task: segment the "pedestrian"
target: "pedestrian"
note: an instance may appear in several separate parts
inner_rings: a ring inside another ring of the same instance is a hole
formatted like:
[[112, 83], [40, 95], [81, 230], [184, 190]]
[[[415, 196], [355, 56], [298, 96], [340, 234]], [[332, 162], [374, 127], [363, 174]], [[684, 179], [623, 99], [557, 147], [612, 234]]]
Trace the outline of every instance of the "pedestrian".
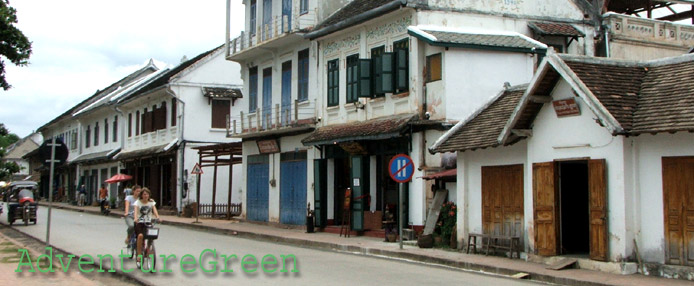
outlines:
[[126, 188], [125, 191], [126, 196], [125, 199], [125, 205], [124, 218], [127, 228], [126, 232], [127, 234], [125, 242], [127, 246], [128, 242], [129, 244], [129, 240], [133, 233], [134, 229], [134, 212], [135, 208], [134, 204], [138, 199], [142, 188], [138, 185], [132, 186], [132, 194], [130, 188]]
[[85, 205], [86, 197], [86, 188], [84, 184], [82, 184], [79, 190], [79, 197], [78, 204], [79, 206], [83, 206]]
[[140, 268], [140, 262], [144, 237], [144, 233], [147, 228], [146, 223], [150, 223], [152, 220], [152, 214], [155, 215], [157, 220], [161, 221], [158, 212], [156, 208], [156, 202], [151, 198], [151, 191], [147, 188], [143, 188], [140, 194], [139, 198], [135, 203], [134, 222], [136, 220], [135, 231], [137, 235], [137, 260], [136, 265]]
[[104, 211], [107, 201], [108, 192], [106, 188], [105, 184], [101, 184], [101, 188], [99, 190], [99, 200], [101, 212], [104, 213]]

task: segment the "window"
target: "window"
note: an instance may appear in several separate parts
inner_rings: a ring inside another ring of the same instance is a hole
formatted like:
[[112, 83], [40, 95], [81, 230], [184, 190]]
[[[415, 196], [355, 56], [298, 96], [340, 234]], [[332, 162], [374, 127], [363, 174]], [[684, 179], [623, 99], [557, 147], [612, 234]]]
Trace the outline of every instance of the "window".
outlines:
[[304, 101], [308, 100], [308, 93], [309, 71], [309, 50], [305, 49], [298, 53], [298, 101]]
[[112, 130], [113, 133], [112, 134], [113, 139], [112, 140], [113, 142], [117, 142], [118, 123], [118, 122], [118, 115], [114, 116], [114, 120]]
[[300, 0], [300, 14], [304, 14], [308, 13], [308, 0]]
[[262, 24], [263, 22], [262, 30], [263, 40], [266, 40], [270, 38], [273, 33], [272, 28], [271, 22], [272, 20], [272, 0], [263, 0], [263, 15]]
[[253, 113], [256, 112], [257, 108], [258, 100], [258, 71], [257, 67], [254, 67], [249, 69], [249, 113]]
[[371, 82], [371, 89], [373, 97], [377, 97], [384, 96], [384, 92], [380, 92], [382, 89], [381, 72], [380, 68], [381, 64], [381, 57], [385, 52], [385, 46], [382, 46], [371, 49], [371, 58], [373, 79]]
[[172, 102], [171, 103], [172, 107], [171, 112], [171, 127], [176, 126], [177, 122], [177, 105], [176, 98], [172, 98]]
[[104, 144], [107, 144], [108, 142], [108, 122], [107, 118], [105, 119], [104, 120]]
[[228, 117], [230, 113], [230, 100], [212, 100], [212, 113], [211, 128], [227, 128], [226, 122]]
[[339, 61], [340, 60], [336, 59], [328, 62], [327, 73], [327, 84], [328, 82], [327, 89], [328, 87], [327, 94], [328, 98], [327, 99], [327, 107], [339, 105]]
[[136, 131], [135, 136], [140, 135], [140, 110], [136, 111], [136, 117], [135, 115], [136, 121], [136, 125], [135, 123], [136, 129]]
[[85, 136], [85, 148], [89, 148], [90, 147], [91, 137], [91, 132], [89, 124], [86, 129]]
[[94, 146], [98, 146], [99, 144], [99, 126], [97, 121], [95, 124], [94, 132], [94, 136], [93, 140], [94, 140], [93, 144]]
[[396, 93], [400, 93], [405, 92], [409, 90], [409, 80], [408, 76], [409, 68], [408, 61], [409, 63], [409, 39], [405, 39], [398, 41], [393, 44], [395, 60], [395, 69], [394, 88]]
[[132, 113], [129, 113], [128, 116], [128, 137], [132, 137]]
[[78, 134], [77, 129], [75, 129], [71, 131], [71, 136], [70, 149], [73, 150], [77, 149], [77, 138]]
[[355, 54], [347, 57], [346, 60], [347, 64], [346, 71], [346, 103], [352, 103], [358, 101], [358, 81], [359, 77], [358, 73], [359, 55]]
[[437, 81], [442, 79], [442, 64], [441, 53], [427, 56], [426, 63], [427, 67], [426, 68], [426, 83], [430, 82]]
[[250, 13], [250, 29], [249, 34], [252, 36], [256, 34], [256, 30], [257, 30], [256, 26], [257, 12], [256, 14], [257, 9], [257, 5], [256, 0], [251, 0]]

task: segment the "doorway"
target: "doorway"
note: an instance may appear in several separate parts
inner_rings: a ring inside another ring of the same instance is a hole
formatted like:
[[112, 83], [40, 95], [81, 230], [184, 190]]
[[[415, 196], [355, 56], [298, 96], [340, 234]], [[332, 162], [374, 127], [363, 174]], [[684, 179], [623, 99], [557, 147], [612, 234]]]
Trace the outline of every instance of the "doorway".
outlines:
[[590, 213], [589, 200], [589, 184], [588, 161], [565, 161], [559, 163], [559, 198], [560, 204], [559, 208], [560, 224], [560, 250], [562, 255], [588, 255], [590, 251], [590, 234], [589, 217]]
[[346, 188], [351, 187], [351, 169], [350, 162], [349, 158], [335, 158], [334, 163], [335, 170], [334, 185], [334, 225], [342, 225], [343, 212], [345, 199]]

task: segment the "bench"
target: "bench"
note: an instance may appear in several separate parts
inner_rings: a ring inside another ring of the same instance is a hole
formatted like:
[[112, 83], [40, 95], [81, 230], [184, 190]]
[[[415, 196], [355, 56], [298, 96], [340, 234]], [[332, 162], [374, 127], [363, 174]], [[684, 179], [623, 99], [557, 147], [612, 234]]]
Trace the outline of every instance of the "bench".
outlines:
[[494, 251], [498, 249], [503, 249], [508, 251], [511, 258], [512, 258], [515, 251], [516, 257], [520, 259], [520, 236], [498, 235], [474, 233], [468, 233], [468, 239], [467, 252], [468, 254], [472, 248], [473, 253], [476, 253], [477, 247], [479, 244], [485, 251], [485, 255], [489, 254], [490, 250]]

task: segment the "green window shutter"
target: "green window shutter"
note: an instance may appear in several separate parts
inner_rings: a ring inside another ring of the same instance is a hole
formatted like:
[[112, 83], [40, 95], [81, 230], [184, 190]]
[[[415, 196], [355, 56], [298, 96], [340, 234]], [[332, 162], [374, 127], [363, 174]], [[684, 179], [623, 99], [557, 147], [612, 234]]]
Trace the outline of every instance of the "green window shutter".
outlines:
[[359, 69], [358, 90], [359, 92], [358, 97], [371, 97], [371, 59], [360, 59], [358, 69]]
[[[352, 230], [359, 231], [364, 230], [364, 211], [368, 209], [366, 205], [367, 197], [361, 197], [365, 194], [369, 194], [369, 156], [363, 156], [357, 155], [351, 157], [352, 166], [351, 170], [352, 180], [352, 203], [351, 207], [352, 217]], [[358, 181], [358, 185], [354, 184]]]
[[328, 66], [327, 83], [328, 81], [327, 90], [327, 101], [328, 99], [327, 106], [333, 106], [338, 105], [339, 101], [339, 84], [338, 79], [339, 75], [338, 64], [338, 60], [333, 60], [328, 62]]
[[381, 90], [377, 90], [378, 93], [394, 93], [394, 53], [384, 53], [381, 57]]
[[396, 89], [403, 91], [408, 90], [408, 51], [405, 49], [398, 49], [396, 52]]
[[327, 219], [327, 159], [314, 159], [314, 197], [315, 223], [316, 227], [325, 227]]
[[382, 80], [381, 82], [382, 74], [381, 66], [382, 64], [382, 60], [381, 56], [377, 56], [377, 57], [372, 58], [372, 62], [374, 73], [373, 77], [374, 81], [373, 91], [374, 95], [375, 96], [381, 93], [382, 93]]

